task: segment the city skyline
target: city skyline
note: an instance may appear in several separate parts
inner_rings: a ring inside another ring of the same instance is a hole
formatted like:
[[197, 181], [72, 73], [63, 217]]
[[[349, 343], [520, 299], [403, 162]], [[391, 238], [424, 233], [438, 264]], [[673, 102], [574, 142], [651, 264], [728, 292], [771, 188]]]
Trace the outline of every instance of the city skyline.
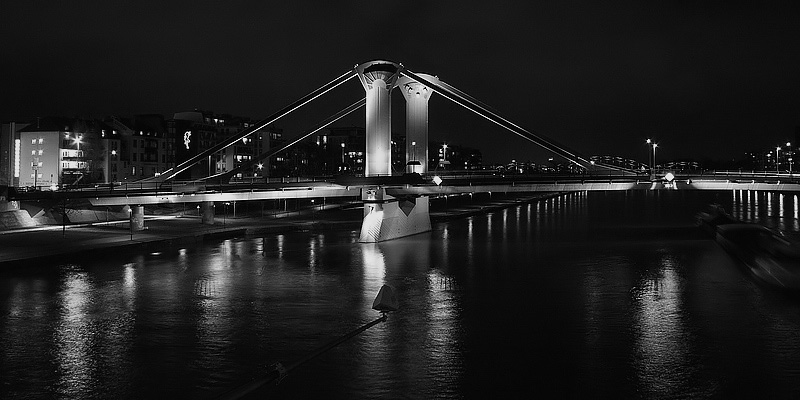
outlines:
[[[381, 9], [358, 3], [333, 4], [299, 3], [255, 6], [198, 4], [186, 7], [172, 3], [135, 8], [117, 3], [86, 2], [79, 4], [55, 4], [38, 11], [23, 3], [4, 6], [13, 17], [0, 28], [2, 48], [10, 55], [0, 115], [3, 121], [53, 115], [74, 116], [128, 115], [150, 113], [168, 114], [198, 108], [259, 119], [276, 111], [361, 62], [378, 59], [400, 62], [412, 71], [433, 74], [482, 101], [520, 125], [589, 155], [613, 154], [640, 160], [647, 157], [646, 137], [659, 141], [659, 158], [728, 159], [792, 140], [800, 120], [800, 78], [792, 71], [800, 59], [795, 9], [760, 6], [711, 4], [602, 6], [590, 3], [482, 6], [443, 2], [407, 9]], [[548, 155], [541, 149], [435, 95], [431, 100], [430, 138], [482, 149], [486, 163], [511, 159], [540, 160]], [[364, 95], [357, 82], [352, 82], [294, 118], [279, 122], [291, 137]], [[363, 113], [357, 113], [344, 124], [363, 124]], [[394, 113], [394, 131], [402, 130], [402, 116]], [[400, 98], [393, 97], [394, 110], [405, 106]]]

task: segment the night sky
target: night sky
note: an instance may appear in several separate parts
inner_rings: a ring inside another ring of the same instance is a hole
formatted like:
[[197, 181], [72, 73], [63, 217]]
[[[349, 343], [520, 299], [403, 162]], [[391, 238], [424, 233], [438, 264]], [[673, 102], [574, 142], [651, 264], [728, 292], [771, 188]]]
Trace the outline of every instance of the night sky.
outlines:
[[[492, 1], [480, 6], [470, 1], [386, 2], [296, 1], [249, 2], [76, 1], [66, 2], [12, 1], [1, 5], [0, 46], [3, 56], [0, 119], [6, 121], [53, 115], [90, 117], [152, 113], [170, 114], [195, 108], [262, 119], [362, 62], [380, 59], [403, 63], [410, 71], [432, 74], [482, 101], [521, 126], [562, 143], [586, 155], [609, 154], [647, 160], [646, 137], [654, 137], [659, 144], [658, 159], [696, 158], [731, 159], [751, 150], [763, 150], [793, 139], [800, 122], [800, 13], [797, 9], [716, 1], [610, 2], [585, 1], [515, 2]], [[541, 161], [547, 153], [436, 95], [430, 102], [430, 139], [481, 148], [485, 162], [505, 162], [511, 159]], [[364, 96], [359, 83], [353, 79], [328, 99], [279, 124], [289, 138]], [[394, 130], [402, 133], [403, 117], [395, 114]], [[403, 112], [401, 95], [393, 97], [396, 113]], [[363, 112], [342, 124], [363, 124]]]

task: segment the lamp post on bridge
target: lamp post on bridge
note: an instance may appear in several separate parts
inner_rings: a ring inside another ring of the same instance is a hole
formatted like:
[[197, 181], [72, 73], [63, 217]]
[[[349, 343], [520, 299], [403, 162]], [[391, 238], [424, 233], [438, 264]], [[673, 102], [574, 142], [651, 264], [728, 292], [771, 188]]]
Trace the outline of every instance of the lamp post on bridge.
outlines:
[[776, 167], [776, 173], [779, 174], [779, 155], [782, 147], [778, 146], [776, 148], [776, 155], [775, 159]]

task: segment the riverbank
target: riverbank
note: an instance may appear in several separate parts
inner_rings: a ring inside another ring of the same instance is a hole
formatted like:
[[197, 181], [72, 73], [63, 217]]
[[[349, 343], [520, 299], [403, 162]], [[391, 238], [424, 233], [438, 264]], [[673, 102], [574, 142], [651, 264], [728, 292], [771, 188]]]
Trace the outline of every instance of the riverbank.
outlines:
[[[363, 210], [359, 207], [330, 206], [326, 208], [317, 207], [263, 216], [259, 215], [242, 215], [238, 217], [218, 216], [214, 225], [202, 225], [198, 216], [175, 215], [147, 216], [144, 231], [130, 232], [127, 221], [61, 226], [46, 226], [24, 229], [0, 231], [0, 267], [29, 266], [33, 263], [46, 263], [55, 261], [70, 262], [89, 257], [94, 258], [108, 252], [134, 248], [155, 251], [167, 247], [185, 245], [221, 238], [279, 233], [294, 231], [336, 229], [360, 229]], [[431, 199], [430, 210], [432, 223], [467, 217], [556, 196], [559, 193], [537, 193], [535, 194], [496, 195], [485, 198], [474, 198], [468, 195]]]

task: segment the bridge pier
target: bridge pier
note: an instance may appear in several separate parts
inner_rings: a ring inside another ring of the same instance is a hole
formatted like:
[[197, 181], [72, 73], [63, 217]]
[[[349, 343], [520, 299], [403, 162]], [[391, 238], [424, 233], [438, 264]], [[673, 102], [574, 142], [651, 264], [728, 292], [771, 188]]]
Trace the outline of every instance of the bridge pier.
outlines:
[[429, 196], [398, 198], [388, 195], [383, 187], [370, 187], [362, 189], [362, 199], [364, 203], [364, 215], [359, 242], [366, 243], [380, 242], [425, 232], [432, 231], [429, 210]]
[[145, 229], [144, 222], [144, 205], [136, 205], [134, 206], [130, 206], [130, 223], [131, 231], [137, 232]]
[[214, 225], [215, 209], [213, 201], [205, 201], [200, 203], [201, 223], [207, 225]]

